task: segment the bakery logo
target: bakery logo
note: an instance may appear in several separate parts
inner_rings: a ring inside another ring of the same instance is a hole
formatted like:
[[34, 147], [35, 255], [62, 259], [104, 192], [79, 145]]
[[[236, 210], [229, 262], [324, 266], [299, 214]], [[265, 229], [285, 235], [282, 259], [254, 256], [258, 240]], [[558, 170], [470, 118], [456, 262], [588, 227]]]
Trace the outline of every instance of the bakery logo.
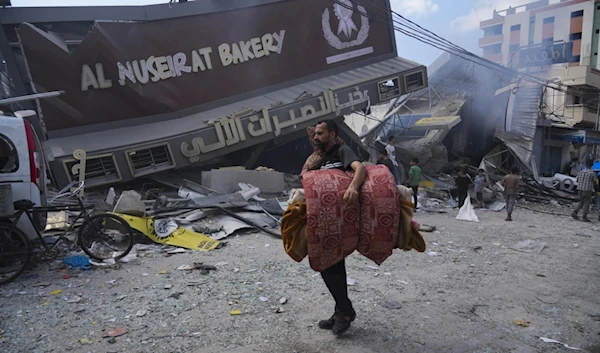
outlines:
[[[331, 26], [330, 9], [326, 8], [322, 15], [322, 26], [324, 37], [330, 46], [338, 50], [344, 50], [355, 47], [361, 46], [367, 39], [369, 35], [370, 25], [366, 10], [363, 6], [357, 4], [356, 11], [351, 0], [336, 0], [333, 6], [333, 12], [338, 21], [337, 33], [334, 33]], [[331, 56], [326, 58], [327, 65], [374, 53], [373, 46], [363, 48], [354, 50]], [[358, 28], [353, 18], [355, 12], [360, 13], [360, 28]]]
[[[341, 50], [362, 45], [368, 37], [370, 28], [369, 21], [364, 7], [360, 5], [357, 6], [357, 12], [360, 14], [361, 22], [360, 30], [357, 26], [352, 17], [355, 12], [353, 4], [351, 0], [337, 0], [333, 7], [333, 11], [338, 22], [337, 34], [332, 31], [330, 20], [330, 13], [329, 8], [325, 9], [322, 16], [322, 25], [324, 36], [328, 43], [336, 49]], [[358, 32], [355, 39], [352, 39], [354, 32]]]

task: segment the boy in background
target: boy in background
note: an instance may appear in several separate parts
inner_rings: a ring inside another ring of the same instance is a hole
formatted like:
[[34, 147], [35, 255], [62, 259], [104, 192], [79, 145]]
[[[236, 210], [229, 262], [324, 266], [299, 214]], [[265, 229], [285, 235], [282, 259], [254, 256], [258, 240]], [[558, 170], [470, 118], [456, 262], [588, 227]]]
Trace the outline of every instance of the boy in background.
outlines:
[[462, 167], [459, 172], [459, 176], [455, 180], [455, 185], [456, 183], [459, 205], [459, 209], [464, 205], [466, 198], [468, 194], [468, 188], [472, 183], [472, 179], [467, 175], [467, 171], [465, 167]]
[[417, 209], [418, 189], [421, 179], [422, 172], [418, 165], [419, 161], [417, 157], [413, 157], [410, 163], [411, 167], [409, 170], [409, 178], [407, 182], [408, 186], [413, 189], [414, 207], [415, 211]]
[[483, 189], [485, 186], [485, 172], [483, 169], [479, 169], [478, 174], [475, 178], [474, 185], [474, 187], [476, 194], [477, 201], [480, 208], [483, 208], [484, 204], [483, 203]]
[[512, 215], [514, 207], [516, 200], [517, 192], [520, 186], [518, 175], [519, 171], [518, 167], [515, 166], [511, 168], [511, 174], [506, 175], [499, 183], [504, 187], [504, 194], [506, 203], [507, 215], [506, 221], [512, 221]]

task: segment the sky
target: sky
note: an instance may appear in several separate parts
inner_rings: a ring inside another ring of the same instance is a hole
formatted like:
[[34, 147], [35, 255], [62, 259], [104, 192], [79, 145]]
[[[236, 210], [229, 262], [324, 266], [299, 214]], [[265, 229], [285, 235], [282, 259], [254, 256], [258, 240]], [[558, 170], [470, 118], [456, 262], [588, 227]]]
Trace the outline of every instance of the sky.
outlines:
[[[482, 32], [479, 28], [479, 22], [492, 17], [494, 9], [502, 10], [531, 2], [535, 0], [390, 0], [394, 11], [419, 25], [456, 44], [480, 56], [481, 51], [478, 47], [478, 39], [482, 36]], [[438, 49], [396, 32], [397, 46], [398, 55], [421, 64], [428, 65], [436, 59], [442, 52]], [[140, 5], [168, 3], [168, 0], [12, 0], [12, 6], [65, 6], [120, 5]], [[559, 0], [550, 0], [554, 2]]]

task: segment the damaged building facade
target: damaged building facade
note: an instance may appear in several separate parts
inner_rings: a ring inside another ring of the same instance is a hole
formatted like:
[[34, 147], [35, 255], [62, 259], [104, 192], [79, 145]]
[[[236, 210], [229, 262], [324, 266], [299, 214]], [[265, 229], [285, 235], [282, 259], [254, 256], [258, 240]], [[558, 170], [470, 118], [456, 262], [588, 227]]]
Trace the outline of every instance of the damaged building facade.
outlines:
[[598, 59], [598, 47], [600, 43], [600, 8], [596, 2], [583, 0], [557, 1], [542, 0], [500, 11], [494, 11], [493, 18], [481, 22], [480, 27], [483, 31], [483, 36], [478, 42], [483, 51], [483, 57], [491, 61], [544, 80], [549, 84], [541, 85], [517, 80], [498, 91], [497, 95], [501, 102], [506, 102], [506, 113], [503, 126], [498, 129], [498, 136], [518, 159], [530, 170], [535, 178], [552, 178], [558, 173], [574, 175], [588, 158], [597, 159], [598, 145], [600, 141], [599, 111], [600, 69]]
[[[167, 171], [201, 167], [239, 165], [251, 168], [262, 165], [288, 172], [297, 172], [312, 149], [304, 129], [320, 120], [335, 119], [403, 96], [427, 87], [427, 70], [422, 65], [397, 57], [393, 30], [388, 26], [390, 5], [388, 0], [377, 0], [360, 6], [349, 1], [337, 3], [312, 0], [260, 0], [247, 4], [233, 1], [195, 2], [142, 6], [45, 8], [5, 8], [0, 13], [0, 49], [6, 64], [2, 78], [8, 83], [3, 91], [5, 96], [60, 91], [66, 94], [12, 109], [33, 109], [37, 114], [27, 118], [38, 125], [53, 179], [59, 187], [84, 178], [88, 187], [125, 182]], [[352, 130], [342, 123], [342, 135], [357, 152], [364, 153], [364, 146]]]

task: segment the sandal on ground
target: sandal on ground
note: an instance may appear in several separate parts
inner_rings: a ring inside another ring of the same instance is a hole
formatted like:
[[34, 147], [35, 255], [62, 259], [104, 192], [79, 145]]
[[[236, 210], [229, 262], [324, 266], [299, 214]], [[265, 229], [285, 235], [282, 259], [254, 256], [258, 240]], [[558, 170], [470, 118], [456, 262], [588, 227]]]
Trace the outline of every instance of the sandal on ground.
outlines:
[[355, 319], [356, 315], [354, 312], [351, 315], [347, 315], [343, 313], [338, 313], [335, 315], [333, 328], [332, 329], [332, 333], [337, 336], [341, 335], [347, 331], [350, 327], [351, 326], [351, 322]]
[[571, 216], [573, 219], [578, 220], [579, 220], [579, 218], [577, 214], [576, 213], [572, 213]]
[[[322, 329], [331, 330], [332, 330], [335, 324], [336, 318], [337, 313], [330, 318], [326, 320], [322, 320], [318, 323], [318, 327]], [[356, 316], [356, 312], [354, 311], [353, 310], [351, 317], [350, 315], [351, 321], [350, 319], [351, 322], [355, 320]]]

